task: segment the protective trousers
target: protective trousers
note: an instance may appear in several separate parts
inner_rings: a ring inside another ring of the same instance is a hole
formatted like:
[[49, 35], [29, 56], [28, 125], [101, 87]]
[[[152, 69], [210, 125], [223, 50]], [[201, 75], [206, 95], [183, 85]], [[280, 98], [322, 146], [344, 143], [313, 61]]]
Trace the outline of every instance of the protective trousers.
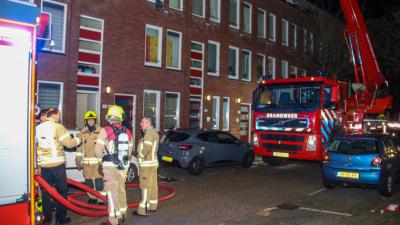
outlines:
[[107, 196], [108, 205], [109, 221], [112, 225], [118, 224], [118, 219], [121, 219], [124, 214], [125, 216], [127, 209], [127, 203], [126, 198], [125, 183], [121, 171], [114, 166], [103, 166], [104, 182], [104, 191], [106, 192]]
[[140, 185], [142, 193], [142, 200], [139, 205], [137, 212], [138, 214], [143, 215], [148, 215], [149, 210], [153, 211], [157, 210], [158, 202], [158, 189], [157, 172], [158, 166], [146, 167], [140, 166]]
[[[83, 166], [83, 177], [84, 175], [86, 185], [93, 189], [94, 189], [102, 194], [104, 194], [103, 189], [104, 189], [104, 185], [102, 176], [100, 175], [98, 171], [99, 165], [97, 164], [92, 164], [94, 165], [88, 164], [87, 165], [84, 161]], [[90, 199], [97, 200], [101, 202], [102, 201], [95, 196], [89, 193], [87, 193], [89, 198]], [[96, 161], [98, 160], [95, 157]]]
[[[41, 168], [41, 175], [46, 182], [52, 186], [56, 188], [57, 192], [67, 200], [67, 193], [68, 189], [66, 177], [66, 172], [65, 165], [63, 164], [55, 167]], [[43, 202], [43, 214], [46, 222], [51, 222], [52, 218], [52, 213], [53, 205], [51, 201], [51, 196], [46, 190], [42, 189], [43, 190], [42, 194]], [[63, 222], [65, 218], [67, 211], [66, 207], [57, 201], [56, 204], [56, 221]]]
[[[97, 191], [103, 195], [104, 191], [103, 193], [104, 185], [103, 178], [98, 178], [94, 179], [85, 179], [85, 184], [89, 187]], [[96, 201], [102, 202], [101, 199], [99, 199], [95, 196], [89, 193], [87, 193], [89, 199], [98, 200]]]

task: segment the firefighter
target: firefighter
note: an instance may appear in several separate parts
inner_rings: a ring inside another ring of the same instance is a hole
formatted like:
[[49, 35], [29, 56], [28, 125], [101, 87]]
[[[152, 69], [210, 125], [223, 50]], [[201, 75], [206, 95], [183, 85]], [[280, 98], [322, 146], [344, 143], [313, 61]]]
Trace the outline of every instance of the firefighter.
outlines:
[[[42, 123], [36, 127], [36, 131], [38, 162], [39, 170], [44, 180], [56, 188], [57, 192], [66, 199], [67, 197], [67, 184], [66, 175], [64, 146], [69, 148], [73, 148], [81, 143], [80, 139], [70, 135], [65, 127], [59, 123], [61, 113], [58, 109], [52, 108], [47, 111], [47, 121]], [[49, 225], [52, 219], [52, 211], [51, 196], [47, 191], [43, 190], [43, 210], [45, 225]], [[67, 211], [65, 206], [57, 202], [56, 209], [56, 225], [66, 224], [70, 222], [70, 218], [66, 218], [66, 213]]]
[[[99, 171], [99, 162], [96, 157], [95, 152], [95, 143], [102, 127], [96, 126], [97, 114], [92, 111], [87, 111], [84, 116], [85, 128], [82, 129], [79, 135], [83, 143], [78, 147], [76, 154], [76, 164], [79, 171], [83, 168], [83, 177], [84, 175], [86, 185], [104, 195], [103, 189], [104, 187], [103, 178]], [[96, 204], [99, 200], [99, 203], [104, 203], [95, 196], [87, 192], [89, 199], [88, 204]]]
[[95, 153], [98, 160], [102, 162], [102, 169], [104, 184], [104, 191], [106, 192], [108, 203], [108, 215], [109, 213], [108, 221], [101, 225], [112, 225], [119, 224], [119, 222], [124, 222], [127, 211], [127, 203], [125, 185], [126, 176], [129, 168], [129, 162], [132, 152], [132, 134], [127, 128], [122, 125], [124, 111], [121, 106], [113, 105], [108, 109], [106, 117], [109, 124], [101, 129], [100, 133], [96, 142]]
[[146, 118], [145, 116], [142, 120], [140, 125], [145, 136], [140, 140], [137, 151], [139, 162], [140, 184], [141, 189], [142, 193], [142, 199], [136, 212], [133, 212], [133, 214], [141, 216], [148, 216], [150, 211], [156, 211], [158, 204], [158, 189], [157, 174], [158, 164], [157, 153], [159, 141], [159, 135], [156, 129], [153, 127], [151, 118]]

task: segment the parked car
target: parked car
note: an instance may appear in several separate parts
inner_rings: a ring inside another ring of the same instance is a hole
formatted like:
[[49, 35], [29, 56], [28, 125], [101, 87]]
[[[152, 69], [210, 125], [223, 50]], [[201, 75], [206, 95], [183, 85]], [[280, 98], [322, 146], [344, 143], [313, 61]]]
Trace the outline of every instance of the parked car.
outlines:
[[329, 189], [333, 188], [338, 184], [355, 184], [363, 186], [372, 186], [378, 188], [381, 194], [385, 196], [392, 196], [394, 183], [400, 179], [400, 139], [392, 136], [375, 134], [369, 135], [352, 135], [336, 138], [329, 147], [326, 154], [323, 159], [322, 166], [322, 177], [324, 186]]
[[158, 152], [159, 161], [163, 164], [167, 164], [176, 165], [182, 168], [186, 168], [191, 175], [198, 175], [202, 173], [205, 167], [227, 164], [238, 163], [247, 168], [251, 167], [254, 160], [254, 155], [251, 149], [251, 145], [239, 140], [228, 132], [209, 130], [195, 130], [181, 129], [179, 130], [169, 131], [160, 145]]

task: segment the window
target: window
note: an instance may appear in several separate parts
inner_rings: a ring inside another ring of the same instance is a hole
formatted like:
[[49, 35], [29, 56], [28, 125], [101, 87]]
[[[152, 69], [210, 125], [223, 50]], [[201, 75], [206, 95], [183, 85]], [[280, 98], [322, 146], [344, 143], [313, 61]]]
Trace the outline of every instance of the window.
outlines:
[[227, 133], [223, 132], [219, 132], [217, 133], [218, 139], [218, 143], [225, 144], [235, 144], [237, 139], [231, 135]]
[[222, 124], [222, 129], [226, 131], [230, 130], [229, 129], [229, 124], [230, 106], [230, 98], [228, 97], [223, 97], [223, 105], [222, 114], [223, 112], [222, 119], [223, 119]]
[[242, 80], [247, 81], [251, 81], [251, 51], [245, 50], [243, 50], [242, 53]]
[[165, 95], [165, 103], [164, 124], [164, 129], [167, 130], [172, 129], [175, 127], [179, 126], [180, 108], [180, 93], [166, 92]]
[[288, 77], [288, 61], [284, 60], [282, 60], [281, 65], [281, 70], [282, 78], [283, 78], [287, 79]]
[[310, 36], [310, 53], [313, 53], [314, 49], [314, 38], [313, 33], [309, 32]]
[[98, 113], [98, 106], [97, 102], [98, 96], [97, 92], [89, 93], [85, 91], [79, 91], [78, 89], [77, 93], [76, 108], [76, 128], [81, 129], [85, 127], [84, 121], [82, 117], [86, 112], [90, 110]]
[[307, 75], [307, 71], [305, 69], [301, 69], [300, 75], [303, 77], [306, 77]]
[[62, 110], [63, 106], [63, 83], [53, 82], [42, 81], [38, 81], [37, 96], [38, 107], [41, 109], [58, 108], [56, 109]]
[[219, 129], [219, 121], [220, 101], [220, 97], [218, 96], [213, 96], [213, 103], [212, 126], [213, 129]]
[[257, 32], [259, 37], [264, 38], [266, 37], [265, 27], [266, 19], [266, 11], [261, 9], [258, 9], [257, 18]]
[[273, 57], [268, 57], [268, 78], [271, 79], [275, 79], [276, 75], [275, 77], [275, 58]]
[[252, 5], [246, 2], [244, 2], [243, 5], [243, 17], [244, 21], [243, 26], [243, 31], [247, 33], [251, 33], [252, 31]]
[[221, 11], [221, 0], [210, 0], [210, 20], [216, 22], [220, 23]]
[[262, 80], [264, 75], [266, 75], [265, 72], [265, 55], [261, 54], [257, 54], [257, 72], [258, 80]]
[[240, 16], [240, 12], [239, 7], [240, 7], [239, 0], [230, 0], [229, 5], [230, 14], [230, 18], [229, 23], [230, 21], [230, 27], [238, 29], [240, 28], [239, 20]]
[[50, 13], [51, 17], [51, 29], [49, 29], [51, 33], [49, 38], [55, 42], [55, 46], [50, 46], [50, 40], [45, 40], [45, 44], [43, 49], [46, 50], [55, 52], [64, 53], [65, 51], [65, 41], [66, 25], [67, 5], [65, 4], [46, 0], [42, 2], [42, 12]]
[[208, 74], [211, 75], [215, 76], [219, 76], [219, 72], [220, 54], [220, 45], [218, 42], [210, 41], [208, 43]]
[[[203, 54], [203, 44], [195, 42], [191, 42], [191, 50], [192, 52], [201, 53], [202, 56]], [[192, 58], [191, 61], [191, 68], [194, 68], [199, 70], [203, 70], [203, 61], [199, 59], [196, 59]]]
[[182, 36], [181, 32], [179, 32], [168, 30], [167, 32], [166, 53], [166, 67], [170, 69], [174, 69], [179, 70], [181, 69], [181, 54]]
[[169, 7], [174, 9], [181, 10], [182, 12], [183, 4], [182, 0], [169, 0]]
[[145, 65], [150, 66], [161, 67], [161, 62], [162, 40], [162, 28], [151, 25], [146, 25], [146, 29], [145, 40], [146, 40], [145, 47]]
[[303, 50], [305, 54], [307, 51], [307, 29], [305, 28], [303, 28]]
[[269, 40], [275, 42], [276, 40], [276, 16], [273, 14], [269, 14]]
[[195, 87], [202, 88], [202, 79], [200, 78], [191, 77], [190, 80], [190, 85], [191, 87]]
[[196, 16], [203, 17], [204, 19], [205, 15], [204, 16], [205, 9], [205, 4], [204, 0], [192, 0], [192, 14]]
[[282, 20], [282, 25], [281, 23], [282, 27], [282, 39], [281, 41], [282, 45], [287, 46], [288, 46], [288, 30], [289, 26], [288, 25], [288, 21], [283, 19]]
[[291, 30], [290, 39], [290, 44], [291, 48], [296, 49], [297, 47], [297, 26], [295, 24], [291, 23], [291, 27], [290, 32]]
[[204, 133], [198, 134], [197, 137], [200, 141], [201, 140], [207, 142], [212, 142], [217, 143], [218, 141], [218, 137], [216, 132], [206, 132]]
[[169, 131], [168, 133], [167, 131], [166, 141], [171, 142], [181, 142], [186, 140], [191, 136], [189, 135], [188, 134], [174, 131]]
[[238, 79], [239, 61], [239, 50], [237, 47], [229, 46], [229, 63], [228, 74], [229, 78]]
[[143, 115], [144, 117], [148, 117], [152, 119], [154, 127], [158, 130], [159, 130], [160, 126], [159, 127], [160, 115], [160, 110], [159, 112], [160, 104], [160, 91], [144, 90], [143, 109]]
[[297, 78], [298, 72], [298, 71], [297, 67], [293, 66], [290, 66], [289, 69], [289, 74], [291, 78]]

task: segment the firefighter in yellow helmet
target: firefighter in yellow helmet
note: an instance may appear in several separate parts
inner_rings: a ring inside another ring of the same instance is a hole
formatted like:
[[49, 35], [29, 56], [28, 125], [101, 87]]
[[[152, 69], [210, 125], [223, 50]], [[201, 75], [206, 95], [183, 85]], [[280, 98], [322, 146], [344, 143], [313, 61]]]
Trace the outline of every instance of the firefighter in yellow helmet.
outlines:
[[151, 118], [146, 117], [142, 119], [141, 124], [140, 124], [145, 136], [139, 142], [137, 151], [139, 163], [140, 185], [142, 193], [142, 199], [136, 212], [132, 213], [141, 216], [148, 216], [150, 211], [156, 211], [158, 206], [158, 187], [157, 176], [158, 162], [157, 155], [159, 140], [159, 135], [156, 129], [153, 127]]
[[[76, 164], [79, 171], [83, 168], [83, 177], [84, 175], [86, 185], [95, 190], [105, 195], [103, 191], [104, 185], [102, 176], [99, 172], [99, 162], [96, 157], [95, 152], [95, 145], [96, 141], [102, 127], [96, 125], [97, 118], [97, 114], [93, 111], [87, 111], [84, 116], [85, 127], [80, 131], [79, 136], [82, 140], [82, 144], [78, 148], [76, 154]], [[95, 204], [102, 201], [95, 196], [88, 193], [89, 200], [88, 203]]]
[[109, 216], [107, 221], [101, 225], [114, 225], [124, 221], [128, 208], [126, 196], [125, 183], [127, 172], [129, 168], [129, 163], [132, 153], [132, 135], [131, 131], [122, 125], [124, 111], [121, 106], [113, 105], [108, 109], [106, 117], [109, 124], [103, 128], [101, 130], [96, 142], [95, 150], [97, 159], [102, 162], [102, 168], [104, 184], [104, 190], [107, 195]]

